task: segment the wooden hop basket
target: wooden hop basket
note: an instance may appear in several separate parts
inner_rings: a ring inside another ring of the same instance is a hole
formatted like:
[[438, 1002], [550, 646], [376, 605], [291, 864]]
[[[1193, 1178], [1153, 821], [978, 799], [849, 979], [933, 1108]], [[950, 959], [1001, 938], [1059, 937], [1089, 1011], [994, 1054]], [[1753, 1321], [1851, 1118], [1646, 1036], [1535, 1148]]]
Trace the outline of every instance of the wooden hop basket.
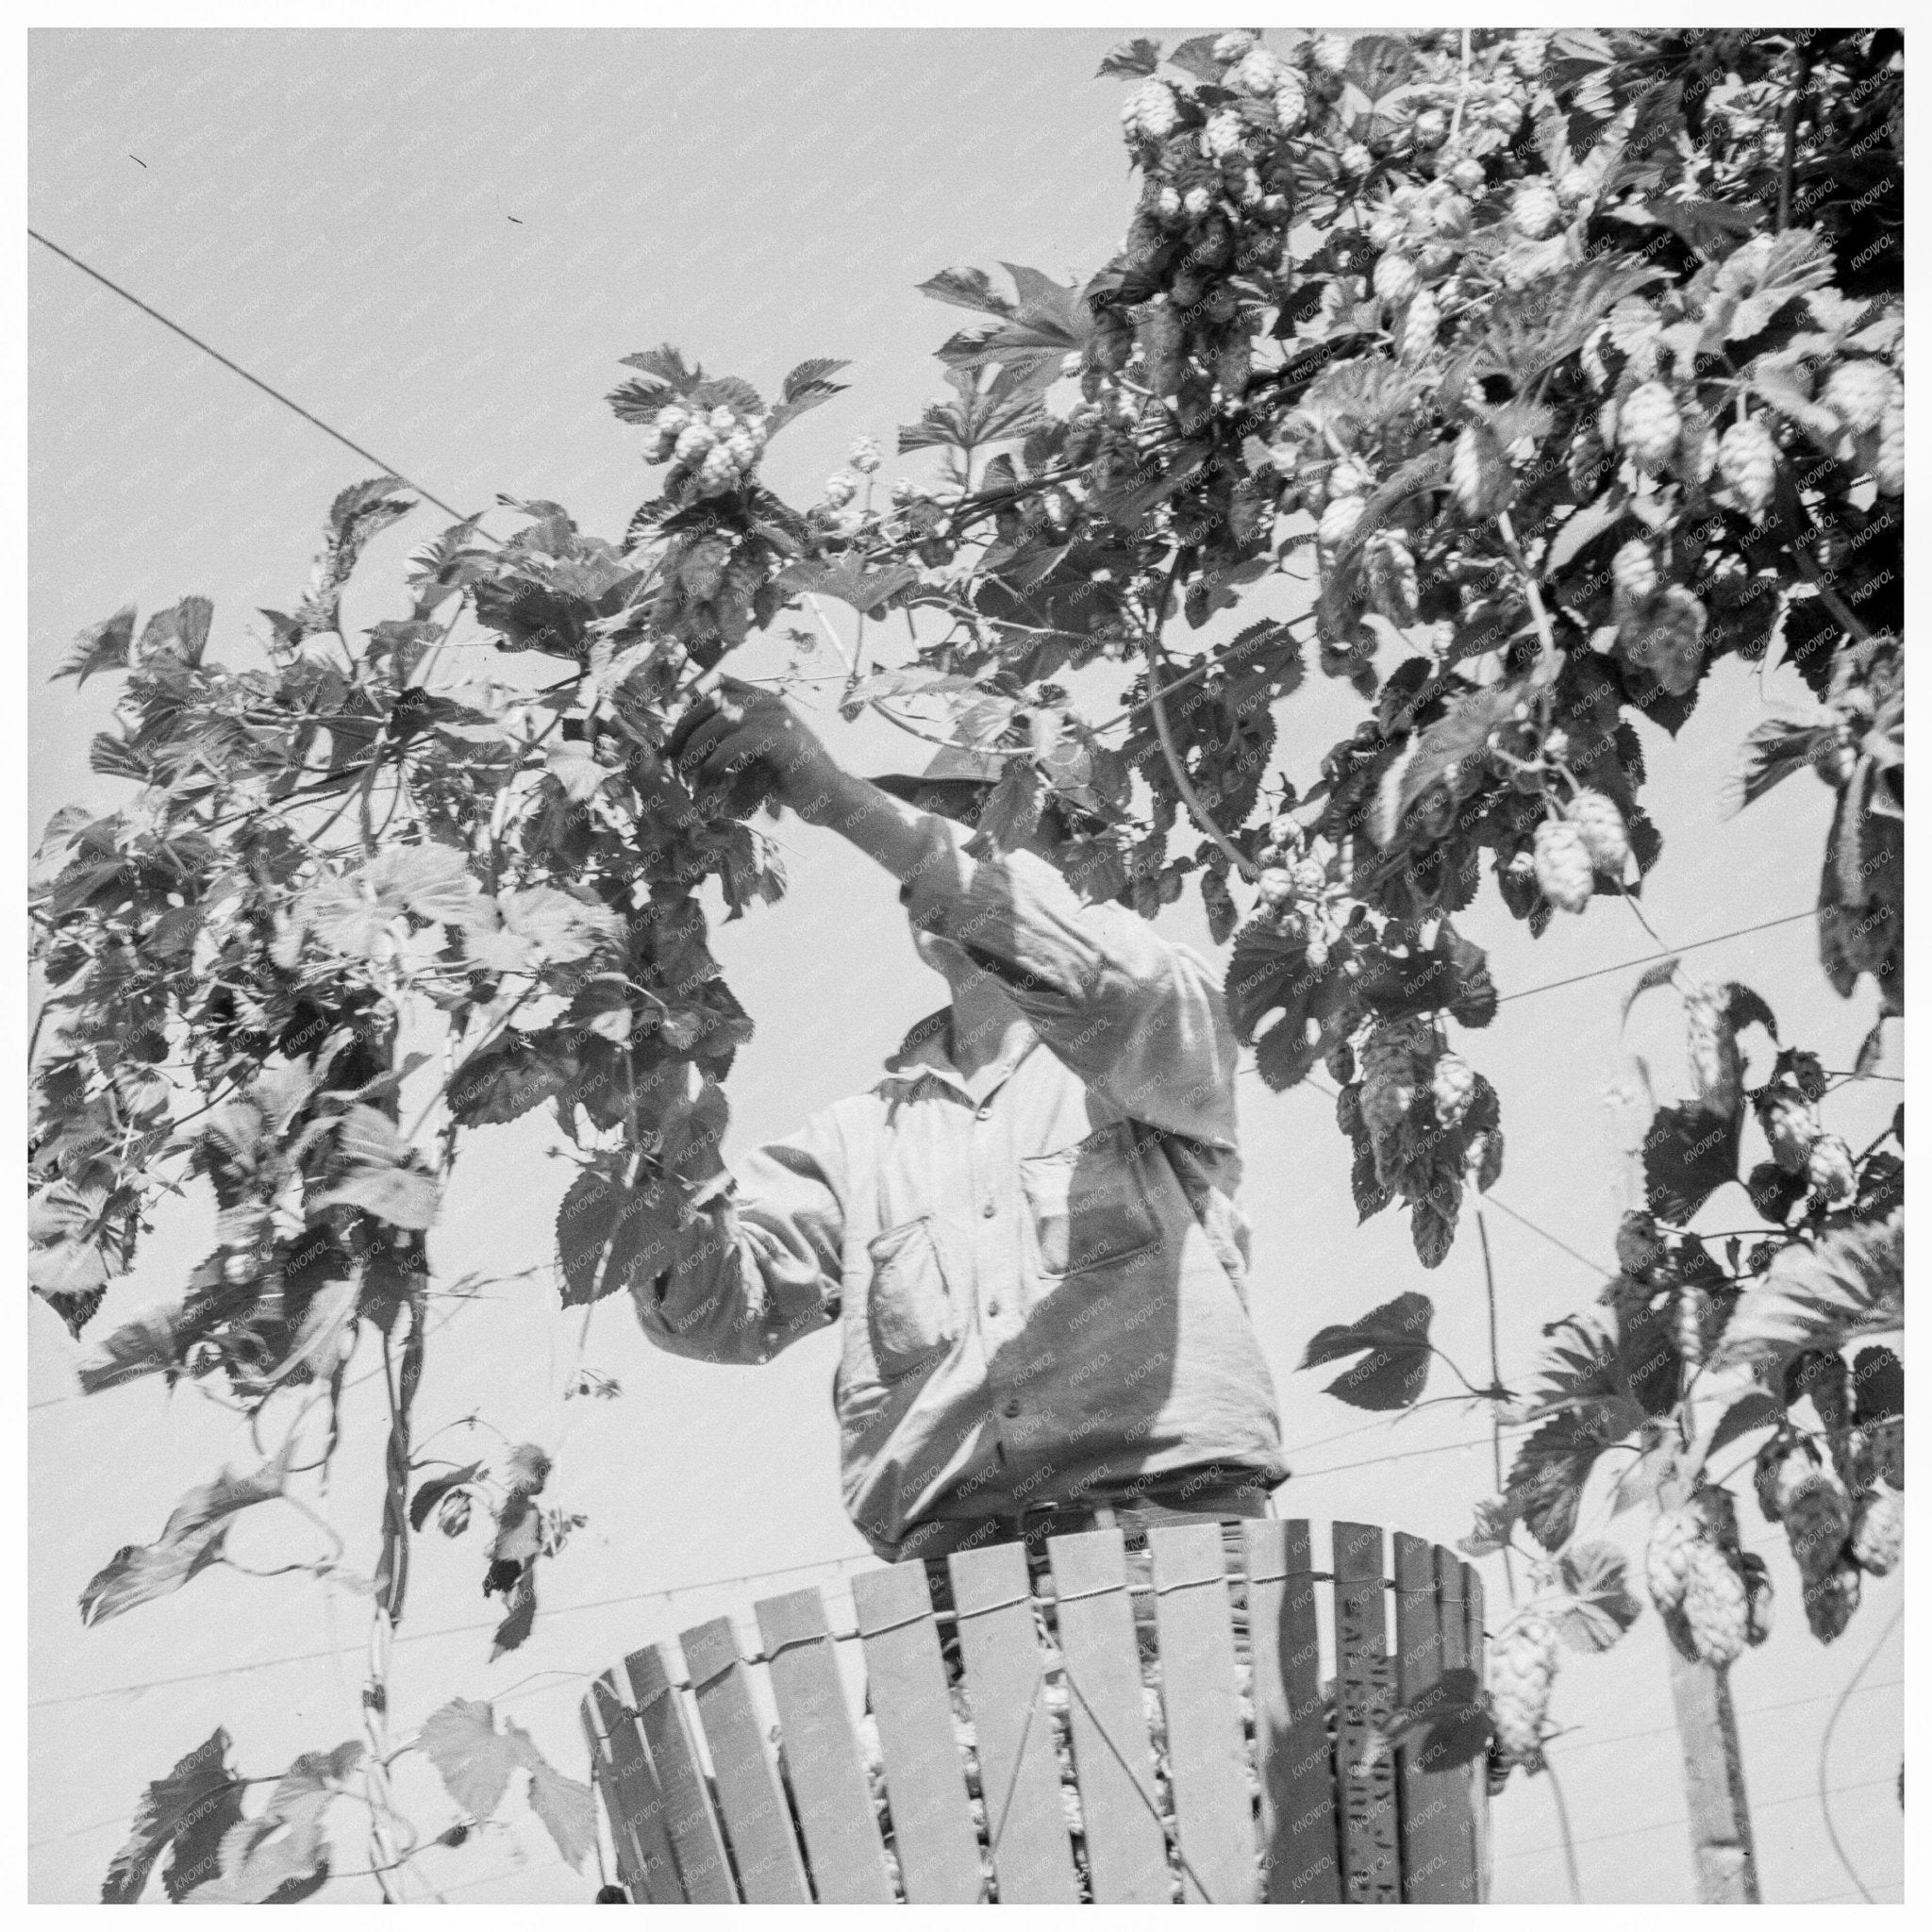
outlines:
[[[1243, 1563], [1230, 1575], [1221, 1525], [1207, 1521], [1149, 1531], [1153, 1616], [1138, 1635], [1125, 1541], [1117, 1528], [1049, 1539], [1052, 1594], [1032, 1594], [1024, 1551], [1008, 1542], [950, 1557], [953, 1611], [935, 1612], [924, 1566], [913, 1562], [853, 1575], [858, 1630], [835, 1636], [817, 1589], [758, 1601], [758, 1652], [743, 1654], [728, 1616], [639, 1650], [593, 1684], [582, 1711], [622, 1885], [635, 1903], [1145, 1902], [1473, 1903], [1488, 1896], [1487, 1795], [1483, 1762], [1431, 1769], [1416, 1732], [1391, 1755], [1368, 1747], [1392, 1707], [1424, 1708], [1448, 1670], [1483, 1670], [1480, 1580], [1454, 1552], [1397, 1532], [1389, 1574], [1380, 1527], [1335, 1522], [1332, 1568], [1316, 1568], [1307, 1521], [1243, 1522]], [[856, 1719], [835, 1646], [860, 1644], [867, 1713]], [[1236, 1610], [1245, 1610], [1253, 1669], [1238, 1659]], [[941, 1652], [956, 1638], [956, 1684]]]

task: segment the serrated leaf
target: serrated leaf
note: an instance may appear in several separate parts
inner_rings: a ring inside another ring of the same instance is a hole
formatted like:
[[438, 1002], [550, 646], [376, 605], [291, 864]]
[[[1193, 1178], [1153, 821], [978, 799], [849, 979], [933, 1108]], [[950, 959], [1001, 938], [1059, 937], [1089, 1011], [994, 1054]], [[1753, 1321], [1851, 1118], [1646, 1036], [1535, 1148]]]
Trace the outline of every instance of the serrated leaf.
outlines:
[[189, 1891], [184, 1902], [195, 1904], [295, 1904], [318, 1891], [331, 1874], [327, 1841], [323, 1829], [324, 1816], [364, 1755], [364, 1745], [352, 1740], [330, 1753], [302, 1753], [278, 1781], [262, 1815], [234, 1824], [220, 1842], [220, 1876]]
[[507, 1790], [512, 1773], [525, 1761], [516, 1740], [497, 1730], [491, 1705], [458, 1698], [437, 1710], [423, 1724], [416, 1744], [435, 1766], [450, 1797], [475, 1821], [486, 1821], [493, 1816]]
[[1363, 1358], [1323, 1391], [1359, 1408], [1381, 1410], [1407, 1407], [1418, 1401], [1425, 1389], [1431, 1356], [1428, 1332], [1434, 1307], [1426, 1296], [1409, 1291], [1354, 1323], [1324, 1327], [1307, 1343], [1300, 1366], [1303, 1370], [1361, 1353]]
[[130, 604], [106, 619], [83, 629], [58, 669], [51, 675], [50, 682], [67, 676], [75, 677], [78, 686], [98, 671], [127, 668], [136, 617], [136, 608]]
[[675, 1185], [661, 1174], [649, 1175], [628, 1190], [608, 1167], [593, 1165], [585, 1169], [568, 1190], [558, 1212], [557, 1234], [564, 1306], [580, 1306], [629, 1287], [647, 1286], [674, 1263], [682, 1203]]
[[1561, 525], [1551, 542], [1544, 565], [1545, 578], [1562, 570], [1591, 541], [1615, 526], [1624, 514], [1624, 503], [1621, 490], [1611, 490], [1574, 513]]
[[465, 1061], [453, 1077], [447, 1095], [453, 1117], [467, 1126], [502, 1124], [518, 1119], [542, 1101], [568, 1091], [581, 1071], [579, 1060], [551, 1046], [541, 1050], [528, 1038], [512, 1030]]
[[357, 1168], [319, 1198], [319, 1205], [351, 1205], [393, 1226], [413, 1231], [425, 1231], [434, 1224], [440, 1205], [441, 1185], [432, 1174], [393, 1167]]
[[1713, 1429], [1704, 1454], [1708, 1457], [1756, 1429], [1774, 1423], [1780, 1412], [1780, 1405], [1767, 1391], [1754, 1390], [1745, 1393], [1728, 1407]]
[[433, 842], [385, 849], [365, 870], [366, 883], [383, 903], [398, 906], [424, 920], [461, 925], [484, 915], [482, 887], [470, 871], [464, 855], [453, 847]]
[[1557, 1565], [1560, 1583], [1567, 1595], [1547, 1605], [1547, 1614], [1563, 1641], [1573, 1649], [1588, 1654], [1598, 1654], [1608, 1649], [1641, 1616], [1641, 1604], [1627, 1585], [1627, 1562], [1623, 1551], [1613, 1544], [1598, 1541], [1565, 1551]]
[[1673, 955], [1647, 968], [1625, 996], [1622, 1006], [1621, 1020], [1626, 1023], [1629, 1013], [1637, 999], [1646, 991], [1669, 985], [1674, 976], [1680, 963], [1679, 956]]
[[86, 1586], [79, 1599], [83, 1623], [90, 1626], [175, 1591], [220, 1557], [232, 1519], [242, 1510], [280, 1496], [286, 1482], [289, 1449], [252, 1472], [239, 1475], [226, 1470], [211, 1482], [192, 1488], [175, 1507], [159, 1539], [152, 1544], [125, 1546]]
[[1762, 1278], [1747, 1287], [1737, 1304], [1710, 1362], [1711, 1368], [1780, 1363], [1800, 1349], [1836, 1349], [1858, 1336], [1903, 1328], [1903, 1212], [1899, 1209], [1883, 1221], [1828, 1229], [1813, 1244], [1792, 1243], [1778, 1254]]
[[1008, 318], [1016, 312], [1013, 302], [994, 288], [989, 275], [978, 268], [950, 269], [941, 271], [916, 286], [919, 291], [937, 301], [978, 312]]
[[1722, 1119], [1693, 1104], [1659, 1108], [1644, 1137], [1642, 1154], [1648, 1208], [1659, 1218], [1675, 1223], [1688, 1222], [1718, 1189], [1739, 1177], [1739, 1159], [1741, 1143], [1742, 1108]]
[[423, 1483], [409, 1503], [408, 1517], [412, 1528], [419, 1532], [424, 1530], [430, 1515], [447, 1494], [473, 1482], [481, 1473], [483, 1466], [480, 1462], [474, 1462], [454, 1471], [444, 1473]]
[[109, 1334], [76, 1368], [82, 1393], [92, 1394], [154, 1373], [171, 1373], [177, 1367], [176, 1326], [182, 1312], [178, 1303], [153, 1307]]
[[1373, 1733], [1361, 1768], [1369, 1771], [1388, 1754], [1406, 1745], [1410, 1765], [1421, 1772], [1441, 1773], [1474, 1761], [1486, 1753], [1494, 1731], [1490, 1705], [1474, 1669], [1456, 1665], [1442, 1671], [1439, 1678], [1410, 1706], [1398, 1707]]
[[1159, 64], [1161, 51], [1159, 42], [1143, 37], [1133, 37], [1118, 42], [1104, 58], [1095, 77], [1152, 75]]
[[590, 1786], [561, 1774], [547, 1763], [525, 1734], [517, 1731], [530, 1774], [529, 1803], [566, 1862], [580, 1872], [596, 1848], [597, 1835], [594, 1795]]
[[100, 1893], [104, 1904], [138, 1904], [154, 1866], [164, 1850], [171, 1853], [162, 1881], [170, 1897], [178, 1901], [191, 1882], [217, 1865], [218, 1850], [227, 1831], [241, 1819], [244, 1783], [226, 1763], [230, 1741], [225, 1728], [218, 1727], [205, 1742], [184, 1756], [167, 1775], [149, 1784], [143, 1795], [127, 1840], [111, 1861]]

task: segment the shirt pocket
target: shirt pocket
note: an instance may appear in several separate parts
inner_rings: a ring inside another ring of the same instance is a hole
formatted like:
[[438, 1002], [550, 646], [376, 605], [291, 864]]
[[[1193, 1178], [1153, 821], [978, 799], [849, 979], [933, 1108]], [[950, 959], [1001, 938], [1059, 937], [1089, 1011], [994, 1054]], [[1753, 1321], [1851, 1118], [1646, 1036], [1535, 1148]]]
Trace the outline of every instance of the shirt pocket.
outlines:
[[1138, 1140], [1130, 1123], [1110, 1124], [1068, 1147], [1021, 1160], [1020, 1171], [1038, 1233], [1042, 1274], [1058, 1278], [1120, 1262], [1156, 1244], [1160, 1239], [1159, 1222], [1146, 1187]]
[[934, 1238], [931, 1215], [924, 1215], [876, 1235], [867, 1245], [872, 1270], [867, 1313], [869, 1337], [881, 1377], [890, 1379], [916, 1368], [958, 1339], [958, 1322]]

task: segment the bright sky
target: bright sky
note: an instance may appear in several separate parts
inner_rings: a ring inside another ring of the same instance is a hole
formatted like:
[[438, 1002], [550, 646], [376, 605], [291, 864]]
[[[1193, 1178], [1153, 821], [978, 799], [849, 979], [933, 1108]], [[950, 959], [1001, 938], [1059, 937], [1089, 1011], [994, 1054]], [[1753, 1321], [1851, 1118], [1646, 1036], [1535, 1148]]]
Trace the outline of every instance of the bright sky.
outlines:
[[[661, 341], [766, 388], [807, 356], [849, 357], [852, 390], [779, 438], [766, 469], [791, 501], [808, 502], [860, 431], [891, 441], [941, 383], [929, 354], [960, 319], [913, 292], [938, 268], [1010, 260], [1085, 278], [1117, 245], [1129, 204], [1114, 84], [1091, 77], [1114, 32], [891, 33], [37, 33], [31, 45], [30, 207], [32, 224], [451, 503], [551, 496], [612, 538], [649, 488], [638, 440], [603, 404], [624, 354]], [[839, 1507], [829, 1331], [756, 1373], [681, 1362], [650, 1349], [622, 1302], [597, 1310], [584, 1360], [623, 1386], [617, 1402], [561, 1402], [578, 1335], [548, 1284], [554, 1208], [571, 1174], [541, 1126], [473, 1135], [433, 1242], [438, 1276], [541, 1270], [444, 1310], [417, 1411], [423, 1436], [481, 1408], [508, 1433], [561, 1448], [551, 1493], [591, 1524], [543, 1574], [535, 1638], [491, 1667], [480, 1541], [419, 1544], [391, 1693], [399, 1737], [451, 1695], [493, 1698], [575, 1775], [585, 1770], [575, 1708], [583, 1679], [636, 1646], [809, 1577], [653, 1595], [708, 1578], [870, 1559]], [[250, 1774], [357, 1735], [365, 1600], [308, 1582], [210, 1572], [176, 1596], [84, 1632], [75, 1597], [118, 1545], [152, 1539], [183, 1489], [253, 1455], [234, 1416], [152, 1382], [81, 1401], [65, 1330], [40, 1303], [30, 1309], [31, 1897], [91, 1899], [144, 1784], [223, 1723]], [[86, 770], [88, 738], [108, 725], [115, 683], [45, 685], [76, 630], [131, 599], [146, 613], [193, 591], [216, 601], [212, 655], [248, 662], [257, 606], [285, 606], [305, 578], [330, 496], [372, 468], [53, 256], [30, 258], [31, 834], [60, 803], [125, 795]], [[1292, 1467], [1282, 1513], [1373, 1521], [1453, 1541], [1490, 1486], [1487, 1421], [1445, 1404], [1392, 1426], [1335, 1403], [1294, 1366], [1310, 1334], [1411, 1288], [1438, 1303], [1437, 1341], [1477, 1380], [1488, 1366], [1482, 1269], [1474, 1226], [1426, 1279], [1393, 1211], [1357, 1229], [1331, 1103], [1308, 1090], [1279, 1097], [1243, 1084], [1255, 1319], [1275, 1374]], [[1533, 943], [1488, 894], [1468, 921], [1510, 1004], [1464, 1048], [1502, 1091], [1509, 1152], [1491, 1214], [1505, 1379], [1529, 1370], [1544, 1325], [1593, 1298], [1620, 1206], [1600, 1093], [1618, 1067], [1622, 974], [1531, 991], [1655, 950], [1628, 908], [1602, 902]], [[713, 946], [759, 1030], [732, 1074], [730, 1158], [869, 1082], [905, 1027], [944, 996], [912, 954], [891, 881], [835, 839], [791, 823], [780, 828], [793, 884], [784, 904], [716, 931]], [[1665, 856], [1644, 903], [1657, 932], [1679, 945], [1809, 908], [1830, 800], [1802, 776], [1735, 822], [1718, 817], [1714, 782], [1776, 689], [1729, 661], [1676, 744], [1643, 728]], [[1555, 1746], [1591, 1903], [1693, 1897], [1662, 1631], [1649, 1613], [1613, 1654], [1565, 1659], [1554, 1709], [1574, 1731]], [[1903, 1597], [1897, 1577], [1872, 1587], [1846, 1638], [1822, 1651], [1804, 1629], [1789, 1557], [1747, 1505], [1746, 1538], [1767, 1547], [1780, 1596], [1776, 1635], [1733, 1672], [1767, 1900], [1849, 1894], [1812, 1795], [1825, 1719]], [[1839, 1720], [1830, 1763], [1840, 1839], [1878, 1898], [1901, 1897], [1899, 1637], [1890, 1638]], [[1830, 1068], [1850, 1067], [1875, 1004], [1830, 992], [1804, 921], [1696, 954], [1699, 971], [1747, 979]], [[516, 1818], [427, 1868], [452, 1899], [547, 1901], [589, 1896], [538, 1828]], [[1549, 1782], [1516, 1779], [1494, 1811], [1498, 1899], [1566, 1898]], [[136, 1273], [113, 1288], [96, 1330], [177, 1290], [210, 1241], [200, 1204], [163, 1209]], [[354, 1393], [329, 1510], [366, 1566], [378, 1507], [375, 1386]], [[1349, 690], [1318, 678], [1279, 712], [1288, 762], [1301, 775], [1354, 720]], [[359, 623], [396, 613], [401, 558], [444, 521], [425, 510], [374, 545], [351, 605]], [[1629, 1028], [1671, 1098], [1685, 1077], [1674, 1002], [1653, 994]], [[1903, 1090], [1874, 1081], [1830, 1098], [1826, 1122], [1858, 1147], [1881, 1127]], [[874, 720], [853, 728], [825, 714], [827, 741], [862, 771], [921, 753]], [[311, 1551], [265, 1513], [232, 1546], [261, 1568]], [[1584, 1521], [1640, 1552], [1643, 1520], [1587, 1505]], [[1208, 945], [1192, 894], [1163, 928]], [[1295, 587], [1277, 582], [1240, 613], [1290, 612]], [[363, 1862], [348, 1807], [336, 1812], [344, 1865]], [[1707, 1210], [1711, 1227], [1742, 1224], [1735, 1191]], [[434, 1830], [439, 1793], [405, 1782]]]

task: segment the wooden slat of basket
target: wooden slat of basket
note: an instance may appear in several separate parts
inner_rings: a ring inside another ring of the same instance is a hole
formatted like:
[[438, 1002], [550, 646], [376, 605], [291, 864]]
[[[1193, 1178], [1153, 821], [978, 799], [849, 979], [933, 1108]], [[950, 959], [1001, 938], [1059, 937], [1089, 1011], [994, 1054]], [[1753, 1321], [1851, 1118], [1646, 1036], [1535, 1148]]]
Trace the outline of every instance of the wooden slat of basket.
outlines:
[[[1449, 1903], [1476, 1904], [1475, 1799], [1486, 1779], [1486, 1767], [1480, 1753], [1473, 1765], [1454, 1767], [1441, 1777], [1441, 1793], [1452, 1822], [1450, 1886], [1441, 1896]], [[1436, 1545], [1431, 1552], [1436, 1578], [1439, 1625], [1444, 1672], [1470, 1668], [1471, 1660], [1464, 1580], [1464, 1566], [1454, 1551]]]
[[983, 1797], [1001, 1903], [1076, 1904], [1077, 1890], [1061, 1794], [1052, 1720], [1045, 1701], [1042, 1654], [1037, 1640], [1025, 1554], [1018, 1543], [1003, 1543], [954, 1554], [948, 1558], [969, 1701], [975, 1731]]
[[893, 1898], [859, 1747], [854, 1732], [823, 1600], [817, 1589], [807, 1589], [758, 1602], [755, 1610], [776, 1704], [787, 1766], [809, 1858], [812, 1886], [819, 1903], [891, 1904]]
[[625, 1659], [641, 1724], [665, 1805], [665, 1821], [685, 1898], [691, 1904], [737, 1903], [738, 1897], [695, 1744], [675, 1681], [678, 1673], [663, 1643], [655, 1643], [631, 1654]]
[[1383, 1751], [1370, 1762], [1371, 1742], [1387, 1722], [1391, 1705], [1391, 1670], [1385, 1635], [1383, 1531], [1376, 1526], [1338, 1521], [1333, 1524], [1337, 1650], [1337, 1757], [1341, 1804], [1343, 1868], [1348, 1903], [1398, 1903], [1400, 1879], [1392, 1759]]
[[633, 1902], [643, 1901], [645, 1890], [633, 1834], [625, 1821], [623, 1803], [618, 1794], [612, 1757], [593, 1714], [591, 1698], [588, 1694], [580, 1701], [579, 1713], [589, 1750], [593, 1791], [601, 1795], [609, 1827], [618, 1883], [629, 1893]]
[[720, 1807], [735, 1859], [740, 1889], [746, 1903], [781, 1905], [811, 1903], [799, 1847], [776, 1769], [753, 1701], [731, 1619], [724, 1615], [680, 1633], [680, 1642], [713, 1765]]
[[1257, 1768], [1261, 1789], [1259, 1840], [1267, 1902], [1317, 1904], [1340, 1902], [1337, 1794], [1322, 1713], [1320, 1655], [1309, 1526], [1306, 1520], [1270, 1520], [1244, 1523], [1256, 1730]]
[[1259, 1875], [1238, 1681], [1235, 1639], [1225, 1574], [1225, 1542], [1218, 1523], [1156, 1527], [1149, 1531], [1169, 1761], [1186, 1903], [1254, 1903]]
[[1048, 1540], [1057, 1603], [1058, 1637], [1068, 1684], [1074, 1767], [1082, 1808], [1093, 1902], [1169, 1904], [1172, 1894], [1165, 1839], [1158, 1813], [1132, 1607], [1127, 1589], [1124, 1540], [1119, 1528], [1105, 1528]]
[[607, 1798], [609, 1804], [613, 1842], [617, 1849], [621, 1879], [636, 1902], [670, 1904], [685, 1902], [667, 1826], [663, 1798], [634, 1715], [626, 1704], [613, 1673], [608, 1672], [593, 1682], [587, 1705], [587, 1724], [594, 1717], [608, 1760]]
[[[1420, 1735], [1413, 1735], [1398, 1746], [1397, 1772], [1400, 1798], [1402, 1890], [1405, 1903], [1443, 1903], [1455, 1900], [1457, 1874], [1468, 1865], [1467, 1845], [1457, 1843], [1457, 1791], [1465, 1785], [1458, 1769], [1431, 1768]], [[1423, 1540], [1398, 1531], [1393, 1540], [1395, 1595], [1395, 1696], [1404, 1711], [1425, 1711], [1441, 1703], [1444, 1648], [1435, 1548]], [[1460, 1624], [1459, 1591], [1454, 1613]]]
[[853, 1592], [886, 1780], [895, 1851], [908, 1904], [979, 1903], [984, 1891], [979, 1856], [954, 1725], [952, 1705], [924, 1571], [917, 1561], [853, 1575]]
[[[1475, 1903], [1486, 1903], [1491, 1894], [1491, 1847], [1487, 1763], [1479, 1757], [1469, 1769], [1474, 1867], [1473, 1878]], [[1479, 1687], [1486, 1682], [1487, 1650], [1484, 1633], [1484, 1591], [1479, 1574], [1466, 1562], [1459, 1565], [1464, 1601], [1464, 1624], [1467, 1659], [1476, 1674]]]

